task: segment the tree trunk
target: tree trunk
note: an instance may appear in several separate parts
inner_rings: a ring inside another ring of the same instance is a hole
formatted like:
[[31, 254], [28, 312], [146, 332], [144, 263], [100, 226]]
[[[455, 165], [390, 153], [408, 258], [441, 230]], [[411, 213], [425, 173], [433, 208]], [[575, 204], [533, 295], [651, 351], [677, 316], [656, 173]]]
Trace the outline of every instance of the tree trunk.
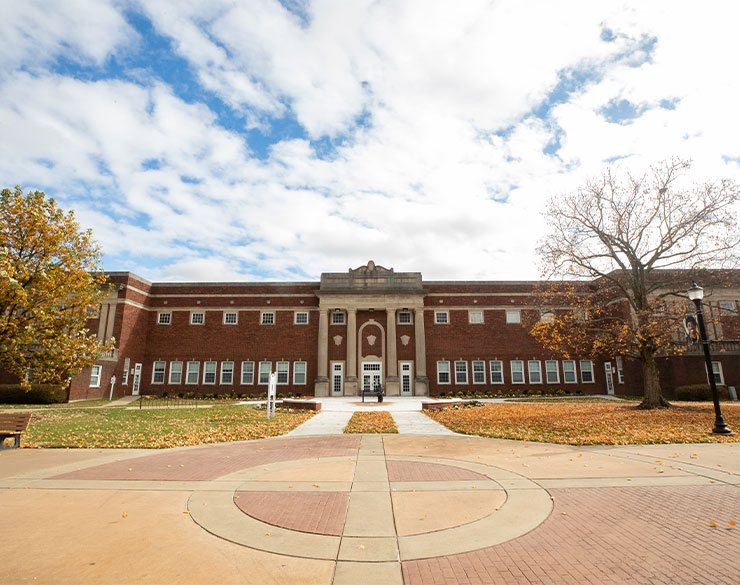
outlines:
[[672, 406], [663, 398], [660, 384], [659, 373], [654, 352], [649, 350], [642, 350], [641, 355], [644, 396], [643, 400], [640, 404], [638, 408], [645, 409], [666, 408]]

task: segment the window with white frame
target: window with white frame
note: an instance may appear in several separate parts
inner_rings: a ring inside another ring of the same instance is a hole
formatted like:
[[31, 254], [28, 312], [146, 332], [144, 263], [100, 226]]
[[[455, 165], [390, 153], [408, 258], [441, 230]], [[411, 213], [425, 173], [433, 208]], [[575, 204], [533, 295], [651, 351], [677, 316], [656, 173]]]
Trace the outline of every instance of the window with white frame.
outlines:
[[450, 361], [437, 361], [437, 380], [438, 384], [450, 384]]
[[506, 310], [506, 324], [521, 324], [521, 310]]
[[305, 385], [307, 378], [307, 362], [300, 361], [294, 362], [293, 369], [293, 385]]
[[336, 311], [331, 314], [332, 315], [331, 324], [334, 325], [344, 325], [345, 323], [345, 313], [341, 311]]
[[187, 362], [186, 379], [186, 384], [197, 384], [199, 379], [200, 362], [195, 361]]
[[241, 385], [252, 385], [254, 382], [254, 362], [250, 361], [241, 361]]
[[455, 384], [468, 384], [468, 366], [467, 361], [455, 361], [454, 365], [455, 367]]
[[411, 324], [412, 322], [412, 316], [410, 311], [399, 311], [398, 314], [398, 324]]
[[484, 320], [483, 311], [481, 310], [468, 310], [469, 324], [483, 324]]
[[217, 362], [213, 361], [204, 361], [204, 366], [203, 383], [205, 384], [212, 385], [216, 383], [217, 366]]
[[193, 325], [202, 325], [204, 324], [204, 320], [205, 314], [204, 312], [191, 312], [190, 317], [190, 324]]
[[473, 384], [485, 384], [485, 361], [472, 361], [472, 368]]
[[529, 384], [541, 384], [542, 382], [541, 362], [538, 360], [528, 360], [528, 368]]
[[719, 301], [720, 316], [721, 315], [725, 316], [730, 315], [736, 315], [738, 314], [735, 307], [735, 302], [730, 300], [731, 301]]
[[236, 325], [238, 322], [238, 312], [224, 312], [223, 317], [223, 324], [228, 325]]
[[576, 383], [577, 379], [575, 361], [573, 360], [563, 360], [563, 379], [564, 383]]
[[160, 325], [167, 325], [171, 324], [171, 319], [172, 315], [171, 312], [159, 312], [158, 314], [157, 323]]
[[447, 311], [435, 311], [435, 324], [448, 324], [449, 322], [449, 316]]
[[520, 360], [512, 360], [510, 363], [512, 384], [522, 384], [525, 382], [524, 375], [524, 362]]
[[169, 380], [169, 384], [181, 384], [182, 380], [182, 371], [183, 363], [180, 361], [172, 361], [170, 364]]
[[277, 385], [287, 385], [289, 382], [289, 362], [277, 362], [276, 366], [277, 378]]
[[221, 369], [220, 384], [224, 384], [228, 385], [233, 384], [234, 363], [231, 361], [222, 361], [221, 364]]
[[165, 377], [166, 361], [155, 361], [153, 367], [152, 380], [152, 384], [161, 384], [165, 382]]
[[91, 373], [89, 386], [92, 387], [99, 388], [101, 384], [102, 369], [102, 365], [93, 365], [91, 368]]
[[557, 360], [546, 360], [545, 364], [546, 366], [546, 382], [549, 384], [556, 384], [560, 383], [559, 369]]
[[123, 368], [122, 381], [122, 385], [127, 385], [128, 383], [130, 364], [130, 358], [125, 358]]
[[491, 384], [504, 384], [503, 366], [503, 362], [499, 360], [490, 360], [490, 380]]
[[308, 324], [309, 320], [309, 316], [308, 312], [295, 312], [294, 317], [294, 324], [299, 325], [303, 325]]
[[713, 360], [712, 365], [713, 375], [715, 380], [715, 384], [723, 385], [724, 381], [722, 367], [721, 362], [714, 362]]
[[624, 379], [623, 360], [621, 356], [615, 358], [617, 374], [618, 383], [622, 384], [624, 383]]
[[581, 378], [583, 383], [593, 383], [594, 381], [593, 362], [590, 360], [581, 360], [580, 363], [581, 374]]
[[258, 384], [263, 385], [268, 384], [272, 367], [272, 362], [259, 362], [259, 371]]
[[275, 322], [275, 313], [273, 312], [262, 312], [261, 314], [260, 323], [263, 325], [273, 325]]

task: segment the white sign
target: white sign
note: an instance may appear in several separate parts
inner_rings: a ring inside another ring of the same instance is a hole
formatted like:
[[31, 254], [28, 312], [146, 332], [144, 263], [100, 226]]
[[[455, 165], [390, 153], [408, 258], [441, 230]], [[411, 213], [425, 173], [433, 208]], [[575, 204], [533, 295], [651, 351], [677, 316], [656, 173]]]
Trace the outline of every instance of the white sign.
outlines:
[[277, 373], [271, 372], [269, 376], [268, 390], [266, 407], [268, 419], [275, 416], [275, 409], [277, 378]]

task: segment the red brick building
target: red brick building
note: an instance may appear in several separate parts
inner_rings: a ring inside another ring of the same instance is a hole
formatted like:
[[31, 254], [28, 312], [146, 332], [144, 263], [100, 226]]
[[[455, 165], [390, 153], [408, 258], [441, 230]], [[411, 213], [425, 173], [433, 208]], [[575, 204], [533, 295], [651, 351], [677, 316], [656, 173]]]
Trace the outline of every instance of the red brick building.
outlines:
[[[269, 372], [277, 372], [278, 392], [323, 396], [357, 395], [363, 386], [384, 385], [387, 395], [436, 395], [463, 392], [555, 391], [580, 392], [586, 394], [641, 393], [640, 366], [616, 355], [605, 360], [567, 359], [545, 352], [528, 333], [526, 324], [537, 310], [531, 298], [536, 282], [470, 282], [424, 281], [420, 272], [400, 273], [370, 263], [344, 273], [323, 273], [319, 282], [261, 283], [151, 283], [127, 271], [108, 274], [115, 288], [88, 326], [100, 339], [114, 337], [117, 349], [72, 379], [70, 399], [108, 397], [111, 391], [111, 378], [115, 375], [114, 396], [137, 394], [259, 394], [266, 392]], [[708, 315], [718, 317], [709, 336], [723, 340], [713, 342], [716, 380], [730, 386], [740, 382], [740, 325], [738, 315], [739, 286], [718, 291], [707, 305]], [[661, 379], [667, 396], [678, 385], [706, 382], [702, 357], [697, 348], [679, 357], [661, 358]]]

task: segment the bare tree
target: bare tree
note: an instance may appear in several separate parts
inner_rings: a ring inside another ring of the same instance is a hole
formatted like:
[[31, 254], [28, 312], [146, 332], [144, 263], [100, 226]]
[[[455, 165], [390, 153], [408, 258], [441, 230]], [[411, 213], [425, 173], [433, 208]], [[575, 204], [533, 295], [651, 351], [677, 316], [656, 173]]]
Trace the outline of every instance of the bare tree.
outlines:
[[[681, 349], [672, 344], [671, 334], [684, 310], [681, 300], [692, 279], [704, 268], [729, 268], [737, 265], [740, 239], [734, 208], [740, 199], [740, 190], [734, 182], [725, 180], [684, 187], [691, 163], [677, 159], [661, 162], [642, 176], [627, 175], [620, 179], [610, 168], [600, 178], [591, 180], [574, 192], [551, 198], [545, 212], [551, 230], [538, 247], [545, 273], [551, 282], [542, 295], [543, 301], [571, 307], [577, 310], [555, 312], [556, 317], [536, 324], [531, 331], [544, 345], [562, 352], [586, 351], [592, 355], [624, 355], [641, 361], [644, 385], [643, 409], [669, 405], [662, 396], [656, 357], [662, 353]], [[570, 279], [590, 279], [587, 295], [584, 286], [554, 282], [555, 277]]]

